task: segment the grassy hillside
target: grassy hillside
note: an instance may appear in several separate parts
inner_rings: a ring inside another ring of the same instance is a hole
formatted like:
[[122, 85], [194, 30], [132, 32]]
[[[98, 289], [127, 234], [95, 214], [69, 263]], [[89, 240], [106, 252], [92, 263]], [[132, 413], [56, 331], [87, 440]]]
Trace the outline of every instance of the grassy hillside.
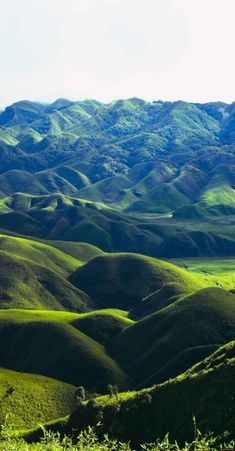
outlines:
[[98, 255], [103, 254], [102, 250], [94, 246], [87, 243], [78, 242], [80, 243], [73, 242], [55, 241], [49, 241], [49, 240], [44, 244], [48, 244], [53, 247], [54, 247], [71, 256], [82, 262], [86, 262], [92, 258]]
[[12, 233], [44, 239], [51, 241], [61, 241], [84, 242], [90, 244], [107, 252], [134, 252], [152, 256], [165, 258], [194, 257], [233, 256], [235, 252], [234, 217], [231, 211], [226, 211], [229, 207], [224, 206], [216, 207], [216, 214], [213, 219], [209, 214], [208, 209], [192, 205], [187, 205], [177, 209], [173, 215], [169, 211], [164, 214], [148, 213], [144, 212], [140, 213], [132, 212], [131, 215], [115, 208], [107, 208], [103, 203], [65, 196], [59, 193], [46, 196], [32, 196], [21, 193], [16, 193], [0, 201], [0, 228], [7, 233]]
[[122, 254], [113, 254], [97, 256], [80, 268], [75, 271], [70, 278], [71, 282], [80, 289], [88, 294], [97, 308], [111, 307], [120, 308], [127, 310], [138, 308], [141, 299], [158, 290], [170, 283], [175, 283], [179, 288], [179, 292], [191, 292], [206, 286], [200, 278], [185, 271], [169, 263], [151, 258], [133, 254], [124, 253]]
[[[136, 384], [141, 384], [145, 386], [159, 382], [169, 377], [173, 377], [192, 365], [192, 348], [197, 348], [196, 359], [200, 360], [200, 351], [203, 359], [207, 352], [210, 353], [210, 346], [223, 344], [235, 338], [235, 295], [220, 288], [207, 288], [184, 297], [158, 312], [146, 317], [119, 334], [110, 345], [110, 350], [112, 354], [134, 380]], [[190, 352], [184, 352], [190, 349]]]
[[121, 441], [130, 440], [135, 448], [141, 443], [154, 441], [158, 438], [163, 438], [169, 432], [170, 441], [178, 440], [182, 443], [193, 439], [195, 434], [192, 416], [196, 416], [196, 427], [205, 434], [212, 430], [220, 435], [227, 434], [230, 438], [234, 438], [234, 428], [235, 414], [233, 393], [235, 388], [235, 362], [234, 355], [235, 343], [234, 341], [222, 347], [207, 359], [189, 371], [176, 378], [159, 385], [137, 392], [129, 392], [121, 394], [118, 400], [114, 397], [110, 398], [106, 396], [98, 399], [98, 403], [93, 407], [87, 404], [76, 409], [70, 418], [70, 427], [80, 430], [90, 424], [96, 424], [98, 412], [102, 411], [103, 419], [103, 430]]
[[234, 119], [233, 106], [224, 103], [196, 104], [184, 102], [148, 102], [135, 98], [127, 100], [118, 100], [105, 105], [95, 101], [73, 102], [63, 99], [46, 106], [33, 102], [24, 101], [13, 104], [0, 114], [1, 165], [0, 184], [0, 197], [9, 196], [19, 191], [32, 195], [47, 195], [58, 193], [62, 195], [104, 203], [136, 213], [171, 213], [177, 210], [177, 215], [188, 215], [185, 206], [202, 209], [205, 216], [217, 216], [219, 211], [226, 216], [234, 215], [234, 134], [232, 130]]
[[217, 285], [229, 290], [234, 289], [235, 285], [235, 260], [232, 258], [223, 259], [209, 258], [196, 258], [194, 259], [175, 259], [171, 261], [173, 263], [193, 273], [197, 273], [202, 275], [206, 278], [211, 278], [209, 279], [214, 280]]
[[0, 365], [6, 368], [48, 376], [76, 385], [84, 385], [87, 389], [95, 391], [104, 391], [109, 383], [114, 383], [125, 389], [129, 384], [128, 379], [112, 358], [108, 354], [103, 345], [127, 327], [133, 323], [125, 317], [125, 312], [112, 310], [95, 312], [83, 315], [67, 312], [27, 311], [26, 310], [0, 310]]
[[13, 256], [22, 260], [26, 260], [32, 263], [36, 263], [42, 266], [49, 268], [60, 275], [66, 277], [72, 273], [78, 266], [82, 264], [79, 260], [68, 255], [62, 251], [53, 247], [49, 245], [21, 238], [3, 235], [0, 234], [0, 251], [7, 253]]
[[134, 386], [149, 386], [176, 376], [189, 368], [215, 350], [218, 346], [232, 339], [235, 335], [235, 298], [233, 294], [219, 288], [207, 288], [183, 297], [157, 312], [135, 323], [126, 317], [127, 312], [113, 309], [94, 311], [83, 315], [70, 312], [11, 309], [0, 311], [0, 365], [6, 368], [45, 375], [76, 385], [83, 384], [87, 389], [104, 391], [109, 383], [114, 383], [123, 388]]
[[[38, 426], [39, 423], [43, 424], [52, 420], [69, 414], [76, 406], [75, 399], [75, 387], [71, 385], [49, 378], [33, 374], [29, 374], [21, 372], [7, 370], [0, 367], [0, 388], [1, 408], [0, 417], [2, 423], [8, 415], [6, 423], [11, 424], [12, 429], [30, 429]], [[12, 393], [8, 392], [13, 389]]]
[[20, 307], [21, 308], [62, 310], [85, 311], [89, 308], [89, 297], [70, 284], [67, 278], [81, 263], [80, 261], [51, 246], [20, 238], [0, 235], [0, 265], [1, 269], [0, 282], [0, 308]]

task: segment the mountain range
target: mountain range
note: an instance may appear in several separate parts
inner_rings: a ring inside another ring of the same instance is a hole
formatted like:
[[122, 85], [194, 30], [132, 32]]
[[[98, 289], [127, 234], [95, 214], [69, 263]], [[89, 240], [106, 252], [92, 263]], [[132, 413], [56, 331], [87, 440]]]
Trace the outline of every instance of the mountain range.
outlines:
[[148, 102], [135, 98], [104, 104], [91, 100], [76, 102], [60, 99], [49, 105], [26, 101], [18, 102], [6, 108], [0, 115], [0, 194], [2, 198], [0, 208], [0, 227], [13, 232], [40, 238], [87, 242], [108, 251], [130, 251], [158, 257], [218, 256], [235, 255], [234, 229], [235, 219], [235, 132], [235, 102], [229, 105], [221, 102], [205, 104], [194, 104], [181, 101], [175, 102]]
[[[234, 399], [230, 394], [234, 389], [235, 275], [235, 103], [227, 104], [220, 102], [201, 104], [182, 102], [149, 102], [135, 98], [127, 100], [119, 100], [106, 104], [93, 100], [74, 102], [60, 98], [50, 105], [21, 100], [0, 112], [0, 391], [2, 399], [0, 421], [10, 414], [15, 430], [33, 429], [36, 435], [38, 422], [45, 424], [53, 420], [55, 430], [79, 431], [89, 424], [97, 424], [97, 414], [103, 414], [103, 432], [107, 432], [120, 440], [131, 440], [134, 446], [171, 432], [173, 440], [193, 439], [192, 416], [196, 415], [202, 432], [213, 431], [234, 438]], [[84, 385], [88, 402], [78, 404], [76, 388]], [[110, 384], [123, 392], [115, 397], [105, 395]], [[219, 419], [215, 408], [220, 402], [223, 414]], [[139, 432], [134, 436], [133, 424], [139, 424]]]

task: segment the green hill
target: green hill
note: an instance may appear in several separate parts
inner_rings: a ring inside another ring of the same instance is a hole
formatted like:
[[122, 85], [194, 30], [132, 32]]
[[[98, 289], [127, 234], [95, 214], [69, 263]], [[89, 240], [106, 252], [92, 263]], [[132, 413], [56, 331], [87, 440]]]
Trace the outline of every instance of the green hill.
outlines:
[[48, 245], [20, 238], [0, 235], [0, 308], [17, 308], [42, 309], [82, 311], [86, 311], [89, 307], [89, 299], [87, 295], [71, 285], [67, 279], [70, 274], [81, 264], [81, 262], [57, 249]]
[[233, 341], [222, 347], [203, 362], [197, 365], [191, 370], [174, 379], [169, 380], [163, 384], [137, 392], [122, 393], [117, 401], [115, 397], [110, 398], [106, 396], [98, 399], [98, 403], [93, 407], [88, 404], [77, 408], [70, 417], [69, 424], [70, 428], [81, 430], [89, 424], [96, 424], [98, 413], [102, 411], [102, 431], [121, 441], [130, 441], [136, 449], [141, 443], [154, 441], [158, 438], [163, 438], [168, 432], [170, 441], [178, 440], [182, 444], [195, 438], [195, 433], [193, 421], [193, 415], [196, 419], [196, 426], [203, 433], [213, 432], [228, 439], [234, 438], [234, 428], [235, 414], [233, 393], [235, 389], [235, 361], [234, 356], [235, 342]]
[[87, 243], [78, 242], [53, 241], [49, 241], [48, 239], [45, 243], [60, 250], [65, 253], [78, 260], [81, 262], [86, 262], [92, 258], [98, 255], [103, 254], [102, 250], [94, 246]]
[[[17, 102], [0, 113], [1, 166], [0, 181], [0, 195], [4, 197], [19, 191], [33, 195], [48, 195], [60, 192], [62, 194], [104, 203], [135, 213], [171, 213], [186, 205], [205, 209], [210, 216], [216, 216], [218, 208], [232, 208], [234, 195], [234, 134], [232, 130], [234, 122], [234, 107], [225, 103], [195, 104], [181, 101], [173, 102], [148, 102], [134, 98], [126, 100], [120, 100], [105, 104], [92, 100], [77, 102], [60, 99], [49, 105], [26, 101]], [[224, 216], [235, 215], [230, 211], [226, 210]]]
[[[171, 361], [183, 352], [196, 347], [201, 347], [202, 359], [205, 355], [205, 345], [210, 353], [210, 345], [221, 345], [233, 339], [235, 335], [235, 295], [220, 288], [206, 288], [184, 297], [158, 312], [146, 317], [119, 334], [110, 345], [110, 350], [112, 354], [134, 380], [136, 385], [141, 384], [145, 386], [161, 381], [165, 372], [161, 370], [166, 365], [171, 368], [165, 374], [169, 377], [173, 377], [192, 365], [191, 357], [191, 351], [184, 353], [183, 358], [177, 359], [180, 364], [177, 371], [177, 365], [172, 365]], [[197, 352], [197, 356], [201, 354]]]
[[103, 345], [108, 345], [113, 338], [126, 328], [133, 324], [132, 320], [124, 316], [121, 316], [118, 311], [111, 310], [111, 315], [108, 310], [102, 310], [99, 312], [95, 311], [91, 313], [81, 315], [70, 323], [77, 328], [82, 332]]
[[89, 321], [89, 317], [63, 312], [44, 312], [17, 310], [5, 310], [0, 312], [0, 365], [5, 368], [30, 373], [34, 373], [52, 377], [77, 386], [84, 385], [88, 390], [99, 391], [103, 392], [109, 383], [115, 383], [123, 389], [128, 387], [130, 383], [124, 373], [106, 351], [102, 343], [119, 333], [124, 328], [130, 325], [131, 321], [121, 317], [120, 312], [100, 313], [96, 315], [97, 323], [95, 328], [90, 327], [93, 323], [93, 312]]
[[[220, 256], [233, 256], [235, 251], [234, 226], [232, 216], [233, 210], [231, 206], [226, 205], [203, 207], [188, 205], [178, 208], [172, 215], [169, 211], [162, 216], [154, 213], [134, 212], [130, 215], [114, 208], [108, 208], [102, 203], [68, 196], [57, 193], [49, 195], [37, 196], [27, 195], [23, 193], [16, 193], [0, 200], [0, 229], [5, 230], [5, 233], [13, 233], [48, 240], [59, 240], [77, 242], [85, 242], [101, 249], [106, 252], [134, 252], [161, 258]], [[214, 218], [212, 223], [211, 216], [211, 209], [213, 209]]]
[[90, 296], [97, 308], [110, 307], [122, 308], [128, 310], [137, 307], [142, 298], [163, 287], [170, 282], [179, 286], [181, 291], [191, 292], [203, 287], [205, 285], [201, 279], [169, 263], [158, 260], [152, 258], [134, 254], [122, 253], [124, 254], [111, 254], [98, 256], [92, 259], [82, 267], [77, 269], [70, 278], [71, 282], [80, 289], [84, 291]]
[[75, 399], [75, 387], [71, 385], [49, 378], [38, 375], [12, 371], [0, 367], [0, 386], [1, 408], [0, 418], [2, 423], [6, 420], [14, 429], [29, 429], [37, 427], [39, 423], [42, 424], [64, 416], [69, 414], [76, 406]]
[[133, 254], [124, 253], [122, 254], [113, 254], [97, 256], [80, 268], [79, 268], [71, 275], [70, 280], [77, 287], [88, 294], [97, 308], [112, 307], [128, 310], [138, 307], [141, 299], [170, 283], [174, 283], [178, 286], [180, 291], [191, 292], [206, 286], [200, 278], [185, 271], [169, 263], [151, 258]]

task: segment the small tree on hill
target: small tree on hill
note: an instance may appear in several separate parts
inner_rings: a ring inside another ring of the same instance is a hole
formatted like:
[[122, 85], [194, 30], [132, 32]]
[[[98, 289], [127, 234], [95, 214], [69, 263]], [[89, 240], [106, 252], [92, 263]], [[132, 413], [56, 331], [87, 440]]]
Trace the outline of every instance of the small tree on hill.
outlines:
[[83, 386], [80, 386], [76, 389], [75, 394], [78, 406], [79, 405], [80, 405], [85, 401], [86, 397], [86, 395], [85, 390]]
[[117, 400], [118, 400], [119, 396], [119, 390], [117, 385], [114, 385], [113, 388], [113, 393]]
[[110, 384], [108, 384], [107, 389], [107, 391], [110, 397], [111, 398], [114, 394], [113, 386]]

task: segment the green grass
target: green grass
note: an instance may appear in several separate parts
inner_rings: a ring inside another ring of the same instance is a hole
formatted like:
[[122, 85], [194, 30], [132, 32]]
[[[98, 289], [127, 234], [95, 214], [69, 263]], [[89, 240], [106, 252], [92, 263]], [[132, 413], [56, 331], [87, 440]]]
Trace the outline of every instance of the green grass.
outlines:
[[[0, 201], [0, 228], [10, 232], [27, 236], [33, 236], [38, 239], [71, 241], [88, 243], [107, 252], [129, 251], [162, 258], [209, 256], [233, 256], [235, 252], [234, 227], [234, 215], [227, 210], [232, 208], [225, 205], [207, 208], [202, 208], [197, 205], [184, 205], [173, 214], [170, 210], [163, 214], [155, 213], [147, 213], [147, 209], [137, 213], [133, 210], [132, 215], [121, 211], [116, 200], [111, 208], [107, 208], [104, 204], [60, 194], [58, 188], [54, 194], [43, 196], [31, 196], [20, 193], [16, 193]], [[162, 208], [161, 203], [155, 199], [153, 203], [155, 209]], [[214, 214], [212, 223], [212, 213]]]
[[193, 273], [201, 274], [207, 281], [210, 280], [216, 284], [221, 286], [227, 289], [234, 289], [235, 285], [235, 259], [231, 258], [224, 259], [208, 258], [196, 258], [192, 259], [190, 258], [188, 259], [175, 259], [171, 260], [171, 262]]
[[[75, 387], [51, 378], [45, 377], [35, 374], [29, 374], [21, 372], [7, 370], [4, 368], [0, 368], [0, 420], [2, 425], [7, 417], [7, 422], [11, 425], [12, 429], [29, 429], [37, 427], [39, 423], [41, 424], [46, 423], [52, 420], [69, 414], [76, 406], [75, 397]], [[14, 387], [14, 392], [8, 396], [6, 392], [10, 387]]]
[[[14, 233], [43, 240], [84, 242], [108, 252], [129, 251], [162, 258], [217, 256], [229, 257], [234, 255], [235, 248], [233, 216], [226, 216], [225, 211], [218, 212], [211, 223], [211, 216], [208, 210], [193, 206], [184, 206], [173, 215], [169, 212], [162, 217], [158, 214], [133, 212], [131, 216], [117, 209], [105, 208], [100, 204], [62, 195], [58, 193], [50, 196], [25, 196], [21, 192], [0, 201], [0, 228], [5, 230], [5, 233]], [[181, 210], [184, 212], [182, 217], [176, 213]], [[195, 215], [198, 210], [203, 210], [203, 214]], [[72, 255], [77, 256], [76, 252]]]
[[142, 199], [131, 204], [127, 211], [131, 212], [133, 211], [137, 212], [154, 213], [166, 213], [171, 212], [175, 209], [179, 207], [188, 203], [188, 198], [183, 194], [176, 189], [171, 183], [167, 184], [163, 183], [149, 191]]
[[0, 305], [1, 308], [22, 308], [58, 310], [87, 311], [89, 308], [89, 300], [87, 296], [71, 285], [67, 279], [82, 262], [54, 247], [41, 243], [21, 238], [0, 235], [0, 296], [1, 300]]
[[[1, 308], [16, 308], [37, 309], [81, 311], [88, 311], [89, 301], [88, 297], [73, 286], [62, 276], [46, 267], [23, 258], [18, 258], [7, 252], [1, 250], [0, 255], [0, 264], [1, 268], [0, 277], [0, 286]], [[7, 266], [7, 271], [4, 270]]]
[[134, 322], [126, 318], [126, 312], [113, 310], [102, 311], [79, 315], [67, 312], [27, 311], [26, 310], [0, 310], [0, 320], [1, 354], [0, 363], [3, 367], [26, 372], [30, 372], [52, 377], [76, 385], [82, 385], [91, 390], [99, 390], [103, 391], [110, 381], [124, 388], [130, 383], [124, 373], [106, 351], [103, 345], [111, 340], [125, 328], [129, 326]]
[[123, 310], [115, 309], [107, 309], [96, 311], [92, 311], [88, 313], [75, 313], [63, 311], [32, 310], [16, 309], [6, 309], [4, 310], [0, 310], [0, 321], [4, 320], [10, 320], [23, 322], [42, 321], [56, 321], [68, 323], [72, 323], [81, 320], [94, 317], [101, 320], [103, 316], [104, 317], [117, 319], [126, 327], [134, 323], [131, 319], [127, 318], [128, 312]]
[[224, 187], [221, 183], [220, 186], [216, 187], [212, 187], [205, 192], [202, 196], [200, 200], [200, 204], [204, 206], [210, 206], [208, 207], [222, 205], [229, 206], [234, 208], [235, 206], [234, 189], [233, 189], [228, 185], [224, 185]]
[[110, 350], [115, 359], [120, 363], [130, 377], [134, 379], [136, 385], [148, 386], [175, 376], [188, 368], [211, 352], [211, 345], [217, 346], [233, 339], [235, 335], [235, 296], [220, 288], [207, 288], [184, 297], [156, 313], [150, 315], [139, 321], [119, 334], [110, 345]]
[[[196, 416], [196, 426], [205, 434], [213, 430], [220, 436], [227, 435], [227, 440], [234, 438], [234, 423], [235, 417], [233, 393], [235, 388], [235, 360], [234, 355], [235, 341], [222, 347], [207, 359], [189, 371], [176, 378], [159, 385], [137, 392], [128, 392], [121, 394], [118, 400], [114, 397], [110, 398], [104, 397], [98, 399], [96, 405], [92, 408], [88, 404], [77, 408], [71, 416], [69, 422], [70, 428], [76, 428], [80, 430], [90, 425], [95, 425], [98, 412], [102, 411], [103, 416], [102, 423], [102, 432], [108, 433], [122, 442], [130, 440], [136, 450], [142, 442], [154, 442], [157, 438], [162, 439], [168, 432], [170, 441], [178, 440], [182, 444], [195, 438], [195, 427], [193, 423], [193, 416]], [[204, 444], [203, 450], [210, 449]], [[208, 369], [208, 360], [211, 364]], [[160, 449], [168, 449], [166, 446]]]
[[56, 248], [78, 260], [81, 262], [86, 262], [92, 258], [103, 253], [103, 251], [97, 247], [94, 246], [87, 243], [82, 243], [60, 241], [49, 241], [45, 242], [51, 246]]
[[140, 304], [141, 299], [158, 290], [168, 283], [177, 283], [184, 292], [192, 292], [205, 286], [202, 278], [198, 277], [183, 270], [172, 264], [152, 258], [134, 254], [124, 253], [122, 254], [116, 254], [102, 255], [94, 258], [85, 265], [75, 271], [70, 279], [73, 284], [88, 294], [92, 299], [97, 308], [113, 307], [127, 310], [137, 308]]
[[0, 251], [9, 253], [11, 256], [28, 261], [33, 264], [36, 263], [40, 265], [48, 268], [62, 276], [66, 277], [73, 272], [76, 268], [83, 263], [77, 259], [72, 257], [60, 250], [46, 244], [41, 243], [21, 238], [13, 237], [8, 236], [0, 234]]
[[[16, 438], [11, 436], [11, 429], [4, 430], [0, 444], [0, 449], [8, 451], [12, 450], [25, 451], [31, 450], [34, 451], [48, 450], [53, 451], [69, 450], [73, 451], [77, 450], [84, 451], [109, 451], [113, 450], [120, 451], [132, 451], [133, 448], [129, 442], [119, 442], [115, 439], [110, 438], [107, 434], [105, 437], [100, 437], [96, 428], [89, 427], [85, 430], [80, 432], [78, 437], [72, 440], [71, 437], [64, 434], [64, 423], [62, 419], [58, 424], [63, 432], [61, 434], [55, 431], [56, 423], [51, 423], [52, 430], [44, 428], [41, 435], [36, 442], [28, 444], [23, 438]], [[171, 443], [167, 433], [163, 440], [158, 439], [153, 443], [142, 444], [141, 449], [152, 451], [190, 451], [193, 449], [196, 451], [202, 450], [207, 451], [217, 451], [218, 449], [229, 450], [234, 450], [234, 440], [226, 441], [226, 438], [216, 437], [215, 434], [203, 435], [198, 429], [195, 433], [194, 441], [181, 445], [176, 442]]]

